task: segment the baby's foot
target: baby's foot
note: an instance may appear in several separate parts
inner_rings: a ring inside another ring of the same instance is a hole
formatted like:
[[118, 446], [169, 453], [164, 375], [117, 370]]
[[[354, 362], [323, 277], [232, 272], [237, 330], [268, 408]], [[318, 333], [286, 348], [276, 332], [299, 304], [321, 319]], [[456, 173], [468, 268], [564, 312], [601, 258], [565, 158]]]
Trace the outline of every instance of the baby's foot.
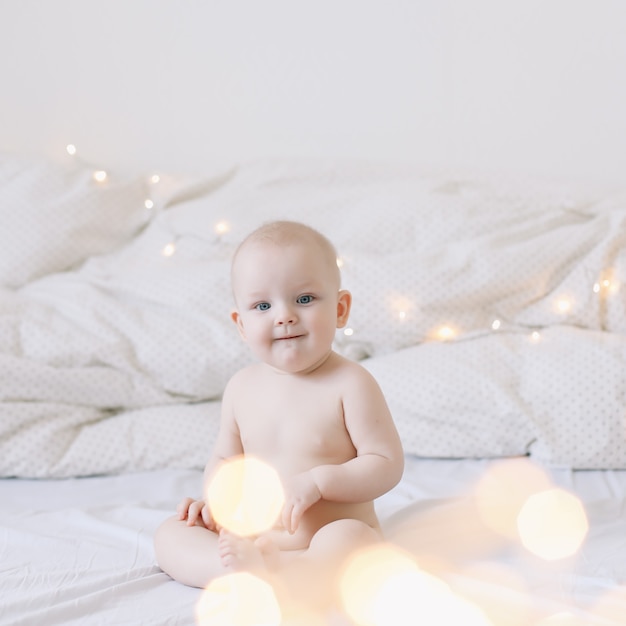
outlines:
[[259, 572], [274, 568], [278, 558], [278, 549], [271, 541], [265, 538], [254, 540], [234, 535], [223, 529], [219, 533], [218, 550], [222, 564], [225, 568], [234, 571], [248, 571]]

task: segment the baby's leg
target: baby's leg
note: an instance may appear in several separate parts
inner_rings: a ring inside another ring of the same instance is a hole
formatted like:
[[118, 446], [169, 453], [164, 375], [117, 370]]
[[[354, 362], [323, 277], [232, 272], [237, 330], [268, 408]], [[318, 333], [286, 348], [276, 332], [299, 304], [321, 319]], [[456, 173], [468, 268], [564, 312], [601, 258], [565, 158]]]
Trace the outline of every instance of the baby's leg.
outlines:
[[263, 537], [255, 539], [240, 537], [222, 529], [219, 536], [218, 545], [219, 555], [223, 566], [227, 569], [233, 571], [245, 571], [262, 574], [267, 571], [274, 571], [279, 568], [280, 560], [278, 548], [269, 538]]
[[342, 519], [325, 525], [313, 536], [308, 549], [296, 556], [289, 557], [289, 553], [281, 553], [282, 561], [280, 568], [280, 576], [283, 584], [289, 591], [291, 597], [308, 606], [319, 608], [323, 606], [328, 607], [338, 602], [339, 575], [343, 564], [349, 555], [360, 548], [380, 542], [382, 538], [380, 533], [361, 521], [350, 519]]
[[347, 556], [359, 548], [381, 541], [381, 534], [359, 520], [336, 520], [321, 528], [313, 537], [308, 548], [304, 550], [279, 551], [277, 546], [267, 538], [254, 539], [237, 536], [225, 531], [220, 532], [218, 547], [223, 566], [230, 571], [247, 571], [263, 578], [272, 584], [279, 600], [284, 615], [303, 615], [312, 612], [323, 613], [338, 602], [339, 571]]
[[162, 570], [181, 583], [195, 587], [205, 587], [211, 580], [228, 572], [221, 562], [218, 551], [218, 538], [217, 534], [200, 525], [188, 526], [187, 521], [174, 516], [166, 520], [156, 531], [154, 541], [157, 561]]

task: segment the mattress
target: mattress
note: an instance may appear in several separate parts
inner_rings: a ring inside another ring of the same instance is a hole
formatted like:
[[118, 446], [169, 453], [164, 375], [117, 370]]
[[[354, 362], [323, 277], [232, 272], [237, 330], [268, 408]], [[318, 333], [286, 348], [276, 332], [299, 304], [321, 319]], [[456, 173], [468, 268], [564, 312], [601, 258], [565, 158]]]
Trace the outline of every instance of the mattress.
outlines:
[[[617, 470], [574, 471], [554, 468], [547, 473], [552, 487], [577, 497], [584, 508], [589, 528], [579, 549], [569, 557], [550, 560], [535, 555], [515, 541], [481, 523], [476, 513], [481, 491], [508, 462], [516, 484], [520, 484], [525, 459], [497, 460], [437, 460], [407, 456], [404, 477], [397, 487], [377, 501], [377, 509], [387, 533], [387, 539], [481, 611], [486, 624], [626, 624], [626, 472]], [[186, 587], [170, 579], [156, 566], [152, 542], [153, 533], [183, 495], [197, 495], [202, 473], [194, 470], [165, 469], [119, 475], [49, 480], [9, 479], [0, 480], [0, 625], [140, 624], [169, 625], [196, 624], [195, 608], [203, 591]], [[400, 610], [415, 623], [424, 623], [423, 604], [412, 594]], [[400, 623], [390, 611], [390, 623]]]

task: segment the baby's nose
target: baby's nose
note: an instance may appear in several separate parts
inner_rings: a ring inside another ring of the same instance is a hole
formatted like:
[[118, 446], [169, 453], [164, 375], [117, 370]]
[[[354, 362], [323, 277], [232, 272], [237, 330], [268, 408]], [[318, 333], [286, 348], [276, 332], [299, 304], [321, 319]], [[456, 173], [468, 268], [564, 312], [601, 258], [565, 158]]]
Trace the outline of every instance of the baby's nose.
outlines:
[[288, 324], [286, 325], [294, 324], [296, 320], [296, 316], [294, 312], [288, 307], [284, 307], [283, 309], [279, 310], [276, 319], [276, 325], [283, 325]]

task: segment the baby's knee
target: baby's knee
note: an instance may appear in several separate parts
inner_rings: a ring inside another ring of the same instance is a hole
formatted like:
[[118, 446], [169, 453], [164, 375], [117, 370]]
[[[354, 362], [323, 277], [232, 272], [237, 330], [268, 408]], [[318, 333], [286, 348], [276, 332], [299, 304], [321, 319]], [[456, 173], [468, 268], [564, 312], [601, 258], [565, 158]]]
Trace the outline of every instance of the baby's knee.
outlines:
[[345, 519], [343, 520], [338, 520], [339, 527], [343, 536], [348, 537], [358, 544], [368, 544], [382, 540], [379, 532], [361, 520], [351, 519]]
[[174, 541], [173, 535], [176, 533], [176, 527], [180, 525], [180, 519], [179, 521], [175, 515], [163, 521], [157, 528], [154, 535], [153, 540], [157, 561], [160, 562], [160, 556], [165, 552], [169, 552]]
[[367, 524], [359, 520], [353, 519], [341, 519], [330, 523], [320, 529], [312, 540], [311, 545], [315, 544], [330, 544], [341, 548], [340, 552], [347, 551], [351, 551], [360, 547], [377, 542], [381, 540], [381, 535], [373, 528]]

